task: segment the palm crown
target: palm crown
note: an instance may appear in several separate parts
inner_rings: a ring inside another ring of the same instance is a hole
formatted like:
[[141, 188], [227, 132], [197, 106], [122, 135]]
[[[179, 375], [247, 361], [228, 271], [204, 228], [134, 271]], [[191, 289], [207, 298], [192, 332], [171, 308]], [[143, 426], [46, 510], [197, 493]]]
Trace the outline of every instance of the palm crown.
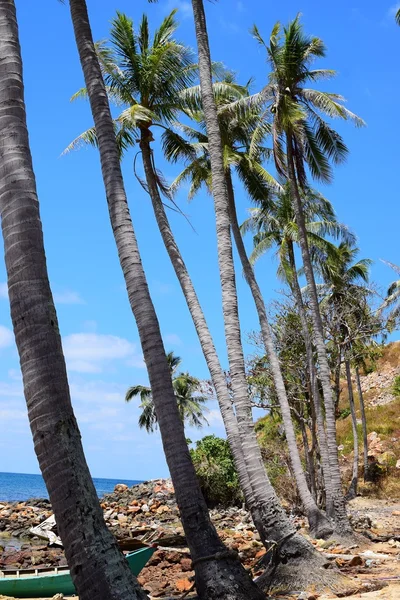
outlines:
[[[153, 125], [161, 125], [176, 118], [183, 105], [185, 92], [193, 86], [197, 76], [197, 66], [193, 61], [193, 55], [190, 49], [173, 38], [177, 27], [175, 16], [177, 11], [173, 10], [164, 20], [151, 38], [147, 16], [143, 16], [136, 32], [133, 21], [124, 14], [117, 12], [117, 16], [111, 21], [110, 46], [103, 42], [97, 43], [96, 47], [109, 97], [112, 102], [124, 110], [115, 118], [116, 135], [121, 154], [134, 145], [138, 138], [139, 130], [147, 130]], [[91, 128], [79, 136], [68, 146], [67, 151], [86, 143], [96, 144], [95, 129]], [[87, 90], [83, 87], [71, 98], [87, 97]]]
[[[250, 257], [252, 264], [275, 245], [280, 261], [278, 273], [283, 279], [290, 281], [292, 275], [290, 261], [288, 257], [289, 246], [299, 242], [299, 232], [295, 217], [290, 187], [287, 183], [280, 192], [276, 192], [274, 202], [264, 202], [258, 207], [250, 209], [250, 216], [242, 225], [241, 229], [242, 233], [253, 232], [254, 249]], [[354, 241], [354, 236], [345, 225], [338, 222], [333, 208], [330, 202], [319, 193], [307, 187], [303, 195], [303, 203], [309, 244], [312, 252], [317, 256], [321, 251], [325, 254], [332, 252], [334, 247], [326, 238], [327, 236], [344, 239], [349, 242]]]
[[[208, 422], [203, 414], [205, 409], [204, 405], [207, 401], [207, 397], [201, 394], [201, 384], [199, 380], [187, 373], [181, 373], [175, 374], [181, 362], [181, 358], [170, 351], [167, 355], [167, 360], [171, 371], [172, 381], [179, 412], [182, 422], [195, 427], [201, 427]], [[147, 386], [137, 385], [129, 388], [124, 399], [129, 402], [139, 395], [141, 402], [139, 407], [142, 411], [139, 417], [138, 423], [141, 428], [145, 428], [149, 432], [153, 432], [157, 427], [157, 418], [153, 402], [151, 388]]]
[[260, 100], [268, 104], [264, 116], [267, 121], [271, 116], [274, 159], [278, 173], [283, 176], [288, 176], [284, 150], [285, 138], [289, 134], [291, 141], [298, 181], [301, 185], [305, 185], [306, 179], [305, 163], [307, 164], [312, 176], [317, 179], [327, 182], [331, 180], [332, 172], [330, 163], [340, 163], [346, 158], [348, 150], [342, 138], [329, 124], [325, 118], [337, 118], [353, 121], [358, 127], [365, 123], [343, 105], [345, 99], [340, 95], [308, 88], [307, 84], [334, 77], [336, 71], [325, 69], [313, 69], [313, 62], [318, 58], [324, 57], [326, 52], [323, 41], [316, 37], [309, 37], [305, 35], [298, 16], [282, 31], [279, 22], [273, 27], [268, 46], [254, 25], [253, 34], [256, 39], [266, 50], [271, 69], [268, 84], [259, 95]]

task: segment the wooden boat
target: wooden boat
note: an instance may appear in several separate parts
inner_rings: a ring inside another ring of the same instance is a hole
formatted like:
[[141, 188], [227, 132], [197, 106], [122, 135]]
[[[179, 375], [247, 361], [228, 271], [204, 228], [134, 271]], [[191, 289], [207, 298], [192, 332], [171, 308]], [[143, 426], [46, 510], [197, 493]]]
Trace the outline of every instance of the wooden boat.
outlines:
[[[56, 593], [61, 593], [65, 595], [72, 595], [76, 593], [68, 567], [53, 568], [6, 570], [0, 571], [0, 596], [2, 595], [20, 598], [40, 598], [53, 597]], [[130, 553], [125, 556], [130, 568], [134, 575], [138, 575], [150, 558], [156, 549], [155, 547], [146, 547]]]

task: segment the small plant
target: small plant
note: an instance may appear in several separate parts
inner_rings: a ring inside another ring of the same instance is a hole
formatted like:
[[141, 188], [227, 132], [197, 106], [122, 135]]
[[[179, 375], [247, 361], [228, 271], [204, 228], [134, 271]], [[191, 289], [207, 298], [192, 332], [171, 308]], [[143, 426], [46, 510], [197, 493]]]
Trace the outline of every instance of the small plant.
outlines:
[[342, 419], [342, 420], [347, 418], [351, 413], [351, 411], [349, 407], [339, 410], [338, 419]]
[[392, 389], [393, 396], [400, 397], [400, 376], [396, 376], [393, 382]]

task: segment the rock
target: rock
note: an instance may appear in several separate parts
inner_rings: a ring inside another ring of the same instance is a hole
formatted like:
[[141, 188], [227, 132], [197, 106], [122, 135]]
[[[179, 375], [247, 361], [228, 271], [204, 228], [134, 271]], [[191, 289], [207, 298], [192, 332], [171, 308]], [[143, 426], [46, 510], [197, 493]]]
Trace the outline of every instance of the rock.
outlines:
[[117, 484], [114, 489], [114, 493], [119, 494], [126, 492], [129, 489], [127, 485], [125, 484]]
[[142, 512], [146, 513], [149, 512], [149, 506], [147, 504], [143, 504], [141, 507]]
[[60, 593], [59, 593], [55, 595], [54, 595], [52, 599], [53, 600], [62, 600], [64, 599], [64, 595]]
[[378, 458], [378, 460], [379, 464], [384, 465], [391, 465], [396, 463], [396, 455], [391, 451], [386, 451], [381, 454]]
[[352, 567], [359, 566], [363, 565], [364, 562], [362, 558], [358, 555], [356, 555], [349, 561], [348, 566]]
[[398, 459], [395, 466], [396, 469], [400, 469], [400, 459]]
[[193, 585], [189, 579], [178, 579], [175, 584], [177, 589], [181, 592], [189, 591], [192, 587], [192, 585]]
[[191, 559], [187, 558], [184, 558], [180, 560], [180, 564], [183, 572], [187, 572], [192, 570], [192, 563]]

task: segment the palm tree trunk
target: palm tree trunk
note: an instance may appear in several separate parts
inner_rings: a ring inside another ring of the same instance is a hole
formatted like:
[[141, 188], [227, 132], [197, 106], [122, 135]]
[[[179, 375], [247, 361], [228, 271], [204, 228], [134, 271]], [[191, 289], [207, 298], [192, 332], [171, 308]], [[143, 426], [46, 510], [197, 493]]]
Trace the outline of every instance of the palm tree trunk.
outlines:
[[233, 235], [246, 279], [252, 294], [258, 315], [263, 341], [267, 354], [281, 411], [292, 467], [302, 504], [308, 519], [312, 534], [318, 538], [328, 537], [334, 531], [329, 521], [317, 506], [308, 486], [302, 465], [297, 443], [281, 368], [280, 362], [275, 350], [264, 301], [251, 264], [247, 256], [237, 217], [231, 173], [227, 170], [226, 179], [230, 221]]
[[[250, 405], [248, 401], [239, 321], [230, 229], [229, 211], [223, 160], [222, 145], [217, 112], [213, 91], [210, 53], [203, 0], [192, 0], [199, 58], [199, 69], [202, 100], [208, 138], [217, 229], [218, 254], [223, 300], [223, 312], [234, 399], [244, 455], [255, 499], [255, 505], [252, 509], [253, 518], [257, 511], [264, 528], [263, 542], [270, 546], [267, 559], [268, 567], [263, 577], [257, 581], [264, 588], [270, 586], [272, 582], [276, 585], [282, 585], [287, 589], [298, 589], [299, 584], [302, 589], [317, 582], [326, 585], [328, 579], [334, 578], [334, 582], [330, 581], [330, 586], [338, 583], [338, 574], [327, 574], [320, 556], [309, 543], [296, 532], [279, 503], [266, 475], [254, 430]], [[257, 525], [259, 532], [262, 527]]]
[[307, 233], [302, 203], [298, 186], [293, 154], [292, 139], [291, 134], [287, 131], [287, 155], [288, 175], [294, 199], [294, 210], [299, 231], [299, 240], [305, 274], [309, 290], [311, 311], [313, 326], [313, 335], [319, 363], [319, 371], [324, 395], [326, 424], [326, 433], [329, 455], [332, 489], [332, 501], [328, 509], [328, 516], [334, 518], [337, 532], [346, 535], [352, 535], [352, 529], [347, 515], [345, 501], [342, 489], [337, 447], [336, 433], [335, 409], [330, 378], [330, 370], [325, 347], [323, 327], [319, 306], [318, 297], [307, 238]]
[[210, 331], [190, 276], [171, 229], [158, 188], [155, 175], [152, 152], [147, 130], [143, 130], [141, 136], [141, 148], [145, 174], [148, 189], [157, 223], [166, 249], [180, 284], [196, 330], [216, 394], [236, 468], [239, 476], [240, 484], [248, 506], [252, 506], [254, 502], [251, 486], [244, 459], [236, 417], [234, 413], [232, 403], [226, 383], [226, 379], [219, 360]]
[[358, 468], [359, 454], [358, 439], [357, 422], [351, 374], [350, 362], [349, 359], [345, 359], [345, 365], [349, 399], [352, 423], [353, 439], [353, 469], [352, 480], [348, 491], [346, 497], [347, 500], [351, 500], [357, 496], [358, 479]]
[[257, 590], [238, 560], [227, 551], [210, 520], [208, 511], [202, 495], [190, 456], [172, 385], [170, 369], [166, 357], [158, 321], [150, 295], [129, 212], [111, 114], [106, 91], [93, 42], [85, 0], [70, 0], [71, 15], [78, 49], [95, 125], [111, 224], [132, 310], [136, 321], [146, 364], [165, 455], [174, 485], [178, 507], [195, 568], [196, 586], [199, 597], [203, 600], [218, 598], [226, 600], [237, 600], [252, 594], [257, 598]]
[[72, 407], [56, 312], [49, 283], [35, 178], [29, 144], [24, 101], [21, 58], [14, 0], [0, 0], [0, 205], [11, 313], [23, 377], [24, 391], [35, 450], [56, 519], [73, 580], [81, 600], [132, 600], [146, 598], [117, 546], [114, 536], [107, 529], [85, 458], [79, 430]]
[[222, 152], [222, 145], [217, 112], [213, 91], [210, 54], [204, 9], [202, 0], [192, 0], [199, 57], [199, 70], [203, 108], [205, 117], [212, 174], [212, 180], [217, 229], [218, 257], [221, 282], [224, 322], [234, 401], [241, 439], [243, 452], [254, 496], [254, 504], [251, 508], [253, 519], [265, 545], [270, 546], [272, 540], [284, 540], [284, 550], [287, 557], [305, 555], [310, 549], [306, 541], [295, 533], [294, 529], [282, 508], [266, 474], [254, 429], [254, 425], [248, 395], [239, 319], [235, 274], [230, 233], [230, 224], [224, 166]]
[[327, 511], [329, 515], [332, 511], [327, 508], [331, 507], [332, 501], [331, 472], [329, 458], [329, 451], [327, 442], [322, 404], [318, 384], [318, 380], [313, 357], [312, 342], [309, 330], [308, 322], [300, 286], [298, 281], [296, 264], [293, 243], [289, 240], [288, 245], [289, 264], [292, 272], [292, 279], [289, 283], [294, 297], [301, 321], [302, 332], [306, 350], [307, 363], [311, 381], [312, 399], [314, 407], [317, 426], [322, 468], [325, 487], [326, 501]]
[[363, 452], [364, 474], [364, 481], [368, 481], [368, 443], [367, 422], [365, 410], [365, 406], [363, 394], [361, 385], [359, 369], [357, 365], [355, 370], [356, 374], [356, 379], [359, 399], [362, 424], [363, 438]]

